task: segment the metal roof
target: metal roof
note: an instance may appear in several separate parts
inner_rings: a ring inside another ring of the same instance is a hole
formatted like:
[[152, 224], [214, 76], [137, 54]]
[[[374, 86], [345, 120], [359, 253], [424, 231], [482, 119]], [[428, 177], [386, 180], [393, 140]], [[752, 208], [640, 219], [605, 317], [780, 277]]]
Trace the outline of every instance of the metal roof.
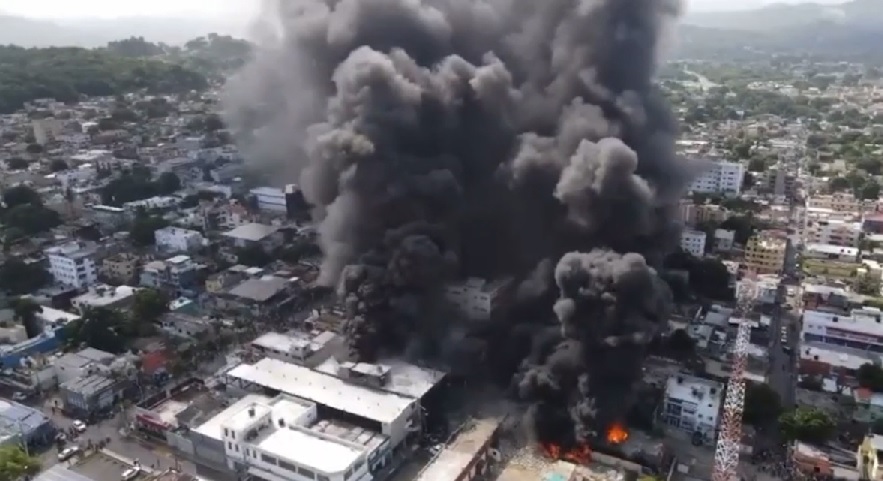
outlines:
[[25, 406], [21, 404], [0, 399], [0, 429], [14, 433], [24, 432], [29, 433], [40, 428], [50, 421], [41, 411]]

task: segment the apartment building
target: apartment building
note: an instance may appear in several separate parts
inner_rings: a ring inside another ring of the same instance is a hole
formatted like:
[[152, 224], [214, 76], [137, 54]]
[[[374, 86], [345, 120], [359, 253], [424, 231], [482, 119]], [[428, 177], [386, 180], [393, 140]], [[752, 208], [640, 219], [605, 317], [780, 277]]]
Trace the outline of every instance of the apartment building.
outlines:
[[775, 274], [781, 272], [784, 266], [787, 250], [787, 239], [768, 232], [761, 232], [750, 238], [745, 247], [743, 263], [746, 269], [761, 274]]
[[820, 220], [809, 224], [806, 229], [805, 236], [807, 243], [822, 244], [826, 244], [844, 247], [858, 247], [862, 230], [862, 224], [858, 222], [850, 222], [843, 220]]
[[128, 284], [133, 282], [137, 276], [138, 268], [140, 261], [140, 257], [130, 253], [119, 253], [103, 260], [101, 265], [100, 272], [103, 277], [111, 282], [122, 284]]
[[169, 226], [158, 230], [154, 232], [156, 247], [160, 250], [165, 252], [184, 253], [194, 251], [203, 246], [205, 239], [198, 231]]
[[444, 290], [445, 297], [450, 303], [458, 307], [462, 313], [471, 319], [480, 320], [490, 319], [495, 311], [502, 305], [507, 289], [511, 284], [511, 279], [507, 278], [494, 281], [488, 281], [478, 278], [471, 278], [463, 281], [450, 284]]
[[740, 194], [745, 172], [744, 166], [740, 163], [734, 162], [718, 161], [713, 163], [712, 167], [694, 180], [690, 187], [691, 192], [700, 193]]
[[680, 247], [686, 252], [698, 257], [704, 257], [706, 245], [706, 233], [701, 231], [686, 229], [681, 233]]
[[57, 283], [78, 289], [83, 289], [98, 282], [98, 278], [96, 264], [97, 244], [77, 241], [67, 243], [46, 249], [44, 253], [49, 263], [49, 272]]
[[196, 288], [200, 280], [199, 276], [202, 266], [194, 262], [189, 256], [179, 255], [164, 261], [155, 261], [145, 264], [140, 275], [139, 282], [141, 286], [164, 290], [177, 296], [183, 295]]
[[717, 382], [683, 373], [679, 373], [667, 379], [663, 402], [661, 419], [664, 423], [672, 427], [686, 432], [693, 436], [694, 441], [704, 444], [712, 444], [715, 440], [721, 411], [723, 395], [723, 385]]
[[835, 212], [860, 212], [863, 204], [850, 193], [834, 193], [836, 194], [811, 196], [807, 200], [806, 207], [809, 209], [829, 209]]

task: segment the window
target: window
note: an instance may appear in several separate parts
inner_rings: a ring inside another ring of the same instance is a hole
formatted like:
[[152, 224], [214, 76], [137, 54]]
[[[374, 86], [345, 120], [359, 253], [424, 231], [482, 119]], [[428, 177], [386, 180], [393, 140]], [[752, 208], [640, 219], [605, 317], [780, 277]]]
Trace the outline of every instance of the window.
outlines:
[[280, 459], [278, 462], [279, 467], [280, 467], [289, 471], [293, 472], [297, 472], [297, 467], [294, 465], [290, 463], [284, 461]]
[[302, 467], [297, 467], [297, 473], [302, 476], [312, 479], [316, 479], [316, 474], [312, 472], [312, 471]]
[[227, 446], [228, 444], [228, 449], [230, 450], [234, 449], [233, 448], [232, 442], [229, 442], [228, 440]]
[[278, 460], [276, 458], [263, 453], [261, 455], [261, 460], [267, 463], [276, 465], [278, 464]]
[[231, 431], [231, 438], [234, 439], [236, 438], [235, 433], [236, 435], [235, 431]]
[[330, 481], [328, 476], [322, 475], [317, 475], [317, 479], [320, 481]]

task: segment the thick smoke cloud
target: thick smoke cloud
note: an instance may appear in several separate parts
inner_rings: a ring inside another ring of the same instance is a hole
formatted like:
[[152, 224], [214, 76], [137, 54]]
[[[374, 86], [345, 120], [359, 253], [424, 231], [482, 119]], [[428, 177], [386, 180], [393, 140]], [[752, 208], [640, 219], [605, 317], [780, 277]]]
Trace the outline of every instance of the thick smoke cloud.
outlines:
[[580, 442], [622, 414], [620, 408], [639, 372], [644, 343], [658, 331], [667, 311], [667, 292], [652, 268], [677, 245], [679, 229], [674, 212], [694, 170], [674, 155], [675, 121], [652, 81], [663, 34], [680, 10], [677, 0], [282, 0], [266, 2], [261, 20], [262, 42], [252, 62], [227, 84], [225, 115], [248, 159], [282, 183], [297, 179], [307, 200], [315, 206], [324, 258], [320, 282], [337, 287], [348, 308], [347, 332], [354, 355], [366, 360], [408, 350], [429, 339], [447, 338], [439, 291], [446, 281], [466, 276], [515, 277], [517, 301], [543, 305], [557, 285], [559, 299], [553, 308], [560, 325], [514, 318], [483, 340], [489, 349], [516, 337], [525, 348], [515, 382], [522, 397], [532, 401], [539, 435]]

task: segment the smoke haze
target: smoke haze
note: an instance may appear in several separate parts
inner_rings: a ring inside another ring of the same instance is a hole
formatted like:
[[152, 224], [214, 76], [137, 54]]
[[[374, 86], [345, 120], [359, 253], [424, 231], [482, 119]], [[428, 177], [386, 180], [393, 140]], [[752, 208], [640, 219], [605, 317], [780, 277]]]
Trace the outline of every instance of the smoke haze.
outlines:
[[297, 179], [307, 200], [315, 207], [324, 259], [320, 281], [337, 288], [348, 309], [347, 335], [354, 355], [365, 360], [408, 350], [447, 331], [439, 294], [446, 281], [468, 276], [516, 277], [518, 301], [542, 305], [552, 318], [551, 293], [557, 289], [559, 298], [554, 307], [558, 328], [540, 319], [511, 319], [481, 341], [462, 341], [471, 348], [512, 343], [523, 360], [514, 381], [522, 398], [532, 401], [537, 435], [582, 442], [619, 416], [639, 373], [644, 345], [666, 321], [669, 293], [652, 268], [678, 244], [679, 226], [673, 213], [695, 169], [673, 154], [677, 125], [653, 81], [662, 35], [681, 9], [675, 0], [283, 0], [264, 3], [261, 28], [265, 36], [253, 62], [227, 84], [225, 114], [247, 158], [282, 183]]

